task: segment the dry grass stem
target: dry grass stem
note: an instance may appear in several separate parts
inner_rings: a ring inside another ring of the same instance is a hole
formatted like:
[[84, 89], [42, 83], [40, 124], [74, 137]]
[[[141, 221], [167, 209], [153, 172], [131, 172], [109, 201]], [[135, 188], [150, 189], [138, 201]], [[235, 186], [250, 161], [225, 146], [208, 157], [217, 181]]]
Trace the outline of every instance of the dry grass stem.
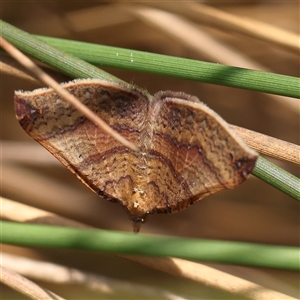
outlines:
[[[187, 46], [200, 54], [204, 54], [213, 61], [228, 65], [269, 72], [269, 70], [260, 64], [252, 60], [248, 57], [235, 50], [228, 45], [216, 40], [197, 26], [192, 22], [180, 16], [175, 15], [171, 13], [156, 9], [140, 6], [134, 6], [124, 5], [123, 8], [126, 12], [130, 12], [135, 15], [143, 22], [148, 23], [153, 26], [171, 36], [184, 45]], [[300, 113], [298, 100], [286, 97], [268, 94], [265, 95], [280, 103], [289, 106], [294, 111]]]
[[2, 191], [13, 196], [13, 198], [19, 199], [33, 206], [40, 207], [44, 209], [60, 213], [64, 211], [73, 216], [78, 216], [78, 211], [82, 211], [81, 206], [86, 198], [86, 193], [77, 190], [76, 192], [60, 181], [55, 179], [51, 179], [46, 175], [24, 167], [6, 163], [2, 163], [1, 168], [1, 185]]
[[113, 5], [108, 5], [104, 7], [102, 4], [98, 6], [69, 12], [65, 16], [64, 21], [72, 31], [79, 32], [85, 32], [91, 30], [98, 30], [110, 26], [122, 26], [127, 23], [132, 22], [134, 18], [129, 14], [124, 14], [123, 10], [119, 10]]
[[30, 206], [13, 201], [3, 197], [0, 197], [2, 210], [1, 217], [2, 219], [16, 222], [33, 223], [49, 225], [64, 226], [79, 228], [88, 228], [89, 226], [79, 222], [74, 221], [70, 219], [67, 219], [56, 214]]
[[5, 62], [1, 61], [0, 62], [0, 70], [1, 74], [6, 75], [12, 76], [18, 78], [38, 85], [39, 81], [24, 72], [13, 66]]
[[[9, 141], [5, 140], [1, 142], [1, 157], [2, 161], [6, 163], [10, 162], [17, 163], [23, 163], [41, 166], [39, 165], [59, 166], [60, 164], [57, 159], [46, 150], [42, 147], [36, 143]], [[22, 153], [22, 155], [19, 154]]]
[[183, 300], [187, 299], [178, 295], [152, 287], [110, 278], [109, 277], [101, 276], [86, 272], [73, 268], [66, 267], [62, 265], [26, 258], [11, 254], [3, 253], [2, 256], [2, 262], [3, 266], [31, 279], [64, 285], [65, 284], [75, 284], [91, 290], [109, 295], [113, 295], [115, 293], [126, 293], [139, 295], [156, 299]]
[[[119, 256], [129, 259], [170, 274], [181, 277], [190, 279], [209, 286], [246, 297], [251, 300], [274, 299], [295, 299], [285, 295], [268, 289], [248, 281], [204, 265], [181, 259], [171, 257], [167, 258], [137, 257], [120, 255]], [[47, 220], [51, 219], [53, 225], [60, 225], [78, 228], [84, 227], [88, 227], [87, 225], [73, 221], [69, 219], [60, 217], [44, 211], [3, 198], [2, 199], [2, 206], [3, 214], [9, 221], [17, 221], [26, 220], [26, 222], [32, 222], [42, 224]], [[19, 211], [25, 211], [24, 215], [21, 220], [18, 214]], [[57, 220], [58, 224], [54, 224]]]
[[[280, 160], [284, 160], [295, 164], [300, 165], [300, 146], [295, 144], [284, 141], [276, 138], [234, 125], [229, 125], [236, 133], [239, 137], [243, 139], [246, 144], [260, 153]], [[40, 146], [30, 143], [19, 142], [1, 141], [2, 159], [7, 162], [21, 162], [33, 164], [52, 165], [59, 165], [57, 160]], [[20, 152], [23, 154], [20, 156]]]
[[293, 52], [298, 55], [299, 51], [299, 35], [266, 23], [250, 18], [242, 17], [238, 17], [233, 15], [214, 8], [196, 3], [190, 3], [186, 6], [188, 6], [189, 10], [192, 11], [199, 16], [199, 15], [204, 18], [208, 21], [212, 21], [219, 25], [220, 29], [224, 30], [225, 25], [227, 29], [235, 31], [273, 44], [278, 45]]
[[242, 296], [252, 300], [263, 300], [278, 299], [282, 300], [289, 299], [297, 299], [286, 295], [263, 287], [254, 283], [215, 269], [204, 265], [177, 258], [169, 257], [171, 258], [162, 258], [140, 257], [134, 257], [133, 260], [138, 261], [143, 264], [161, 271], [193, 280], [202, 283], [202, 284], [226, 291], [233, 294]]
[[27, 57], [12, 45], [2, 38], [4, 37], [0, 37], [0, 43], [2, 48], [3, 48], [22, 65], [32, 72], [43, 82], [48, 86], [52, 87], [60, 96], [74, 106], [78, 110], [82, 113], [90, 120], [104, 131], [109, 134], [122, 144], [127, 147], [134, 151], [138, 151], [138, 148], [115, 131], [109, 126], [93, 112], [84, 105], [65, 89], [35, 64]]
[[222, 31], [226, 29], [229, 31], [237, 32], [257, 39], [265, 41], [274, 45], [282, 47], [287, 50], [296, 54], [299, 54], [299, 36], [296, 34], [261, 21], [250, 18], [237, 16], [213, 7], [207, 5], [196, 3], [176, 3], [176, 5], [165, 2], [153, 2], [150, 4], [146, 4], [165, 10], [188, 17], [196, 22], [203, 23], [209, 26], [214, 26]]
[[267, 135], [252, 131], [238, 126], [230, 125], [230, 126], [236, 133], [236, 134], [240, 136], [248, 146], [256, 150], [260, 153], [274, 158], [291, 162], [300, 165], [300, 146], [295, 144], [284, 141], [271, 137]]
[[[0, 74], [11, 76], [16, 78], [21, 79], [25, 82], [27, 82], [35, 85], [39, 88], [41, 86], [41, 82], [33, 77], [29, 74], [28, 73], [28, 69], [25, 68], [20, 65], [16, 60], [11, 57], [7, 55], [2, 55], [0, 58]], [[46, 72], [57, 81], [62, 82], [70, 81], [71, 79], [70, 77], [43, 64], [39, 62], [36, 63]]]
[[1, 282], [6, 285], [19, 292], [27, 296], [32, 299], [37, 300], [63, 300], [65, 299], [55, 294], [50, 291], [39, 286], [33, 282], [13, 271], [6, 268], [7, 267], [0, 266], [1, 278]]

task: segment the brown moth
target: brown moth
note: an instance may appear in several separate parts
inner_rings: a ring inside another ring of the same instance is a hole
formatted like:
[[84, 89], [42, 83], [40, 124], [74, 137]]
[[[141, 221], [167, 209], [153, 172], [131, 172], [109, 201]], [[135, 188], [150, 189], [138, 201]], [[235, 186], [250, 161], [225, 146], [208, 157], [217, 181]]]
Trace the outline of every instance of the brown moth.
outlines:
[[152, 96], [144, 90], [129, 85], [94, 79], [76, 80], [62, 85], [114, 129], [139, 148], [140, 152], [135, 152], [125, 147], [90, 121], [51, 89], [40, 89], [30, 92], [15, 92], [15, 109], [18, 120], [25, 132], [42, 145], [93, 191], [108, 200], [121, 203], [134, 223], [134, 230], [138, 232], [141, 224], [153, 213], [170, 213], [177, 212], [210, 195], [225, 189], [233, 188], [245, 180], [254, 167], [258, 154], [245, 145], [232, 131], [224, 120], [195, 97], [181, 92], [161, 91]]

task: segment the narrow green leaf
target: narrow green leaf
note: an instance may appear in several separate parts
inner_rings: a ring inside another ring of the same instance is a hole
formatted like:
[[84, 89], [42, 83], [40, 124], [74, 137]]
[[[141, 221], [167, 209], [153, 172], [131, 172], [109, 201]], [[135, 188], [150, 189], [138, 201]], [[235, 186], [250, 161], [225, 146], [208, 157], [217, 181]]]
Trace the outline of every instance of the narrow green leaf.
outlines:
[[300, 253], [299, 248], [295, 247], [235, 242], [211, 240], [205, 240], [181, 238], [162, 236], [154, 236], [102, 230], [88, 229], [80, 229], [32, 224], [23, 224], [3, 221], [1, 224], [1, 243], [30, 247], [46, 247], [76, 249], [97, 251], [122, 254], [156, 256], [171, 256], [180, 258], [210, 262], [214, 262], [262, 267], [277, 268], [291, 270], [299, 270], [300, 266], [299, 257]]
[[241, 68], [183, 58], [169, 56], [127, 49], [74, 41], [48, 37], [38, 36], [38, 38], [62, 50], [72, 54], [88, 62], [93, 64], [156, 74], [174, 77], [220, 85], [269, 93], [292, 97], [296, 98], [300, 98], [300, 79], [296, 77]]
[[257, 161], [254, 169], [252, 172], [252, 174], [263, 180], [273, 186], [290, 196], [299, 201], [300, 201], [300, 179], [291, 174], [279, 167], [260, 156]]

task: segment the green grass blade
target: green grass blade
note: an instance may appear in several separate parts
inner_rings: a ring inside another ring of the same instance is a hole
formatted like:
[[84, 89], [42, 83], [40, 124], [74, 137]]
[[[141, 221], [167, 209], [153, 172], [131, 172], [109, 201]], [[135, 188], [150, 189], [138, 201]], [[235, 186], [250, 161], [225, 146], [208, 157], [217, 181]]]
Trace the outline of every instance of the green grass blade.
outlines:
[[68, 40], [39, 36], [38, 38], [62, 50], [72, 54], [90, 63], [98, 65], [118, 68], [169, 76], [208, 83], [233, 87], [292, 97], [296, 98], [300, 98], [300, 79], [296, 77], [241, 68], [183, 58], [169, 56], [127, 49]]
[[263, 180], [273, 186], [290, 196], [299, 201], [300, 201], [300, 179], [272, 163], [260, 156], [257, 161], [254, 170], [253, 168], [252, 174]]
[[59, 70], [68, 75], [75, 78], [96, 78], [117, 81], [121, 81], [121, 80], [106, 72], [76, 57], [61, 51], [40, 40], [37, 39], [33, 36], [1, 20], [0, 21], [0, 34], [8, 41], [23, 52], [32, 57], [54, 68]]
[[30, 247], [46, 247], [76, 249], [132, 255], [163, 256], [171, 256], [186, 259], [233, 264], [293, 270], [299, 270], [300, 266], [299, 257], [300, 253], [299, 248], [286, 246], [275, 246], [259, 244], [210, 240], [205, 240], [158, 236], [150, 236], [120, 232], [90, 229], [80, 229], [32, 224], [23, 224], [3, 221], [1, 224], [1, 243]]

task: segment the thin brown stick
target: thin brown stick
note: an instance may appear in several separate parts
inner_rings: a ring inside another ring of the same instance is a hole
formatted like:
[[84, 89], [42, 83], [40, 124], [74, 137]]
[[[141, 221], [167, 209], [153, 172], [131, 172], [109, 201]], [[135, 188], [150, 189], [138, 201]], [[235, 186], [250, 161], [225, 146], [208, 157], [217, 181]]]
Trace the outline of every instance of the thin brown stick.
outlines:
[[[38, 144], [33, 142], [28, 142], [14, 141], [2, 140], [0, 145], [1, 149], [1, 158], [2, 162], [25, 163], [33, 165], [43, 165], [60, 166], [59, 161], [44, 148]], [[19, 154], [22, 153], [22, 155]]]
[[19, 256], [6, 253], [2, 253], [2, 260], [4, 267], [8, 268], [24, 276], [31, 278], [35, 280], [44, 281], [52, 283], [64, 285], [66, 284], [79, 285], [88, 289], [110, 295], [114, 293], [128, 293], [152, 298], [153, 299], [185, 300], [187, 299], [168, 291], [153, 287], [121, 280], [117, 280], [106, 276], [101, 276], [73, 268], [70, 268], [65, 266], [43, 261], [36, 260]]
[[[99, 30], [106, 27], [113, 26], [123, 26], [133, 21], [132, 16], [128, 14], [124, 14], [124, 12], [115, 8], [114, 6], [110, 5], [101, 5], [80, 9], [75, 11], [71, 10], [65, 13], [63, 22], [74, 32], [85, 32], [91, 30]], [[90, 22], [86, 22], [87, 19]]]
[[[41, 81], [38, 80], [29, 74], [28, 70], [22, 66], [12, 57], [8, 55], [2, 55], [0, 58], [0, 73], [10, 76], [12, 76], [21, 79], [37, 86], [37, 87], [41, 87]], [[40, 63], [40, 67], [58, 82], [66, 82], [71, 80], [72, 79], [68, 76], [45, 65], [39, 62], [37, 62], [37, 66]]]
[[[273, 291], [251, 282], [201, 264], [192, 262], [185, 260], [171, 257], [167, 258], [141, 257], [135, 256], [137, 257], [118, 255], [126, 258], [173, 275], [173, 276], [177, 276], [190, 279], [203, 284], [208, 285], [221, 290], [240, 295], [252, 300], [273, 299], [296, 299], [274, 291]], [[39, 210], [43, 217], [38, 219], [37, 210], [27, 205], [21, 204], [8, 199], [2, 198], [2, 210], [6, 217], [6, 219], [13, 221], [18, 221], [20, 220], [17, 212], [27, 210], [26, 215], [34, 215], [34, 222], [42, 224], [45, 219], [47, 212]], [[74, 226], [74, 222], [66, 218], [59, 217], [58, 220], [65, 219], [64, 224], [67, 225], [70, 221], [70, 226]], [[26, 222], [31, 222], [29, 218], [26, 218]], [[9, 211], [5, 213], [6, 208], [9, 208]], [[8, 206], [5, 202], [10, 202]], [[29, 211], [33, 209], [34, 213]], [[82, 224], [83, 227], [88, 225]], [[17, 207], [20, 205], [19, 210]], [[15, 202], [12, 205], [11, 202]]]
[[[243, 141], [250, 147], [262, 154], [281, 160], [287, 161], [295, 164], [300, 165], [300, 146], [295, 144], [291, 143], [263, 134], [247, 129], [233, 125], [229, 125]], [[22, 142], [2, 141], [1, 143], [2, 157], [3, 161], [24, 162], [33, 164], [54, 165], [58, 165], [58, 161], [44, 149], [37, 144]]]
[[2, 61], [0, 61], [0, 70], [1, 74], [3, 74], [13, 76], [32, 83], [37, 84], [40, 82], [31, 76], [11, 65]]
[[21, 64], [29, 70], [33, 72], [39, 79], [47, 85], [51, 87], [62, 97], [71, 104], [78, 110], [82, 113], [89, 119], [103, 130], [125, 146], [129, 148], [134, 151], [138, 151], [138, 148], [115, 131], [109, 126], [93, 112], [84, 105], [65, 89], [40, 68], [35, 64], [27, 57], [2, 37], [0, 35], [0, 45], [13, 57]]
[[1, 281], [2, 283], [23, 294], [34, 300], [63, 300], [65, 299], [61, 297], [48, 290], [41, 287], [24, 277], [15, 272], [4, 267], [0, 265]]
[[[235, 50], [233, 47], [215, 39], [199, 27], [189, 20], [179, 15], [174, 14], [161, 10], [143, 6], [131, 5], [120, 5], [125, 11], [133, 14], [143, 22], [155, 27], [177, 40], [175, 41], [181, 43], [197, 52], [205, 55], [213, 61], [227, 65], [236, 66], [244, 68], [259, 70], [268, 72], [271, 71], [248, 57], [239, 51]], [[267, 94], [265, 95], [271, 98], [277, 102], [286, 106], [299, 114], [299, 104], [297, 99], [275, 95]]]
[[277, 27], [273, 25], [247, 17], [242, 17], [223, 11], [222, 10], [211, 6], [193, 2], [193, 1], [181, 3], [179, 2], [174, 5], [167, 2], [161, 1], [159, 2], [149, 2], [144, 4], [146, 5], [162, 9], [185, 16], [199, 23], [203, 23], [207, 25], [212, 25], [222, 30], [226, 29], [230, 32], [237, 32], [261, 40], [268, 42], [281, 47], [296, 54], [299, 54], [299, 35]]
[[[133, 257], [132, 260], [137, 261], [152, 268], [174, 275], [180, 276], [186, 278], [196, 281], [208, 286], [242, 296], [252, 300], [263, 300], [278, 299], [282, 300], [297, 299], [286, 295], [263, 287], [254, 283], [204, 265], [173, 257], [165, 258], [139, 257]], [[125, 256], [130, 259], [132, 257]]]
[[17, 222], [32, 223], [50, 225], [65, 226], [77, 228], [89, 228], [90, 226], [84, 224], [70, 219], [65, 218], [53, 213], [40, 209], [27, 205], [23, 204], [1, 197], [1, 219], [13, 221]]
[[233, 125], [229, 126], [235, 131], [237, 135], [241, 137], [248, 146], [256, 150], [260, 153], [277, 159], [284, 160], [300, 165], [300, 146], [268, 136], [268, 135], [263, 134]]

